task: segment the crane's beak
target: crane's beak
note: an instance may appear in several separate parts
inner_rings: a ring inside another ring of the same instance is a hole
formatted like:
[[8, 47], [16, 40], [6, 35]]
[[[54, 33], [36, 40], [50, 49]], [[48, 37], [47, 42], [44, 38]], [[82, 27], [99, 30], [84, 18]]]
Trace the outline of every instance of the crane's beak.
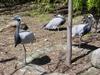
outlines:
[[16, 20], [13, 16], [12, 20]]

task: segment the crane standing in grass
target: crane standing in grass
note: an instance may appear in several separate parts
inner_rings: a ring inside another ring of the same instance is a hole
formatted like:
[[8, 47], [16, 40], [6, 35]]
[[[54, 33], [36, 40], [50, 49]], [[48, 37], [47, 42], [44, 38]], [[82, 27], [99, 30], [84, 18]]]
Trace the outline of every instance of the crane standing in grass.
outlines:
[[73, 26], [72, 29], [72, 38], [76, 36], [79, 36], [79, 41], [80, 39], [79, 46], [80, 47], [82, 39], [82, 35], [83, 36], [91, 31], [91, 28], [93, 24], [94, 20], [94, 18], [92, 14], [90, 14], [87, 18], [85, 23]]
[[63, 25], [64, 24], [66, 20], [65, 20], [64, 16], [63, 16], [59, 14], [58, 15], [57, 14], [55, 18], [54, 18], [48, 23], [43, 26], [44, 29], [48, 29], [48, 30], [52, 29], [50, 30], [54, 29], [58, 29], [59, 32], [59, 26]]
[[21, 43], [23, 46], [25, 53], [25, 65], [26, 63], [26, 49], [24, 45], [25, 44], [29, 43], [33, 43], [35, 39], [35, 37], [33, 33], [34, 32], [23, 30], [24, 29], [20, 29], [21, 21], [21, 17], [20, 16], [16, 16], [12, 19], [18, 22], [16, 26], [16, 29], [14, 37], [15, 39], [14, 38], [15, 42], [15, 47], [19, 44]]

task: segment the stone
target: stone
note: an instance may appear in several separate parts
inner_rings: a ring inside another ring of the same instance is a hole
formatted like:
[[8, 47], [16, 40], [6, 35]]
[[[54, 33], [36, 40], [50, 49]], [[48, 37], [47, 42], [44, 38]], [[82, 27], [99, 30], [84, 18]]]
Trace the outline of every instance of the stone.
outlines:
[[94, 51], [93, 52], [91, 56], [91, 62], [93, 66], [99, 68], [100, 70], [100, 48], [99, 48]]

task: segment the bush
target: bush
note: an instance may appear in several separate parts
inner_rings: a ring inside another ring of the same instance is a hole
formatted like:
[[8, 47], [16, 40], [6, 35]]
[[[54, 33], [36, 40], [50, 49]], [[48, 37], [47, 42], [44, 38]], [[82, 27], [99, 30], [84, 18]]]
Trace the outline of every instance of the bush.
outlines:
[[41, 13], [48, 12], [52, 12], [56, 7], [57, 6], [66, 4], [67, 0], [0, 0], [0, 4], [1, 4], [6, 7], [10, 7], [8, 6], [12, 7], [18, 4], [21, 4], [29, 2], [33, 3], [33, 10], [34, 10]]
[[73, 0], [73, 10], [82, 10], [82, 0]]
[[87, 0], [87, 4], [88, 8], [89, 11], [94, 8], [95, 8], [96, 15], [97, 14], [99, 14], [100, 16], [100, 0]]

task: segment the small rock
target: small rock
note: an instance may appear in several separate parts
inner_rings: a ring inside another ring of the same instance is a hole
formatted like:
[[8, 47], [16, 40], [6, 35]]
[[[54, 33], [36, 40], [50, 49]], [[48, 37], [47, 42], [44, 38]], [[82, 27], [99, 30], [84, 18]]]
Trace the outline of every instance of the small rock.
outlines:
[[99, 48], [94, 51], [93, 52], [91, 56], [91, 62], [94, 67], [100, 68], [100, 48]]
[[44, 41], [48, 41], [48, 39], [44, 39]]

